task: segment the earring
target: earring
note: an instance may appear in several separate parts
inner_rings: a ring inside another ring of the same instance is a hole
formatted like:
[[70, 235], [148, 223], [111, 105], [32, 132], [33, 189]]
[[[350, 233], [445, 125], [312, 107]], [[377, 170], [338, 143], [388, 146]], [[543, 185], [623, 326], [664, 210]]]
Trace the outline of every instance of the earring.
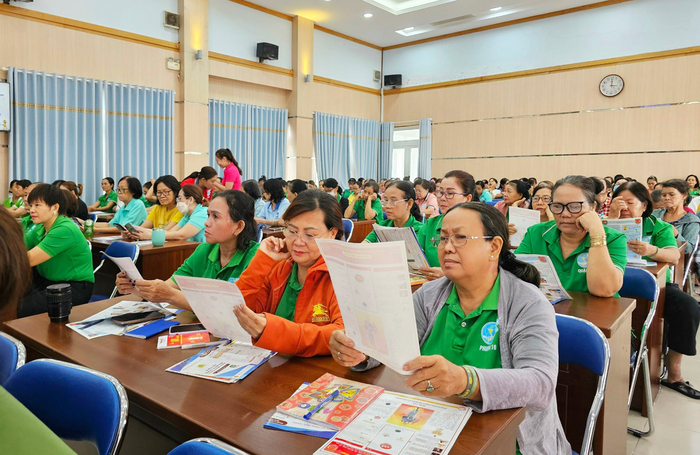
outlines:
[[492, 259], [494, 259], [494, 256], [492, 255], [489, 257]]
[[53, 211], [53, 214], [54, 216], [58, 214], [57, 213], [56, 211]]

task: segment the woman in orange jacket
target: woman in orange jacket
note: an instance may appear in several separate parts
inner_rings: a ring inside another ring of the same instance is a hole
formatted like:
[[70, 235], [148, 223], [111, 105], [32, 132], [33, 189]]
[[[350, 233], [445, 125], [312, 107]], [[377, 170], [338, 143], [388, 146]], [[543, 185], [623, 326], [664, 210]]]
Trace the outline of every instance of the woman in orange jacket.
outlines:
[[285, 221], [284, 240], [270, 236], [262, 242], [256, 255], [236, 283], [245, 298], [246, 304], [234, 308], [234, 312], [242, 326], [252, 337], [254, 345], [283, 353], [309, 357], [317, 355], [330, 355], [329, 341], [333, 331], [345, 328], [327, 267], [316, 243], [316, 239], [343, 239], [341, 207], [333, 197], [319, 190], [308, 190], [300, 193], [281, 218]]

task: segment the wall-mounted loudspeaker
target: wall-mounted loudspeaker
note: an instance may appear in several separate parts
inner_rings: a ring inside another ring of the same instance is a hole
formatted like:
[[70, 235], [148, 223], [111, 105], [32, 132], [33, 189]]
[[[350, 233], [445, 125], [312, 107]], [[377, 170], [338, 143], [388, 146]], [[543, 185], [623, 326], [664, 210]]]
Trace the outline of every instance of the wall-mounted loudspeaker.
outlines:
[[400, 74], [396, 74], [394, 75], [385, 75], [384, 78], [384, 86], [387, 87], [398, 87], [402, 85], [402, 75]]
[[178, 29], [180, 28], [180, 19], [179, 14], [166, 11], [164, 13], [164, 26], [169, 28]]
[[378, 70], [374, 70], [374, 74], [373, 78], [374, 82], [380, 82], [381, 78], [381, 72]]
[[266, 60], [277, 60], [278, 56], [279, 46], [269, 43], [262, 42], [257, 44], [256, 55], [259, 59], [260, 63]]

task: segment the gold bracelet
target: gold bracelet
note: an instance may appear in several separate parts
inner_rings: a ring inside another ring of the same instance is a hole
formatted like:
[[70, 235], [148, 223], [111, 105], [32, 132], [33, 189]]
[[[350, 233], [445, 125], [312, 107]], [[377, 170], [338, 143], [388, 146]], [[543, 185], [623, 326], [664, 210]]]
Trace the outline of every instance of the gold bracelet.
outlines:
[[601, 235], [591, 235], [590, 238], [590, 247], [607, 246], [606, 237], [605, 233]]

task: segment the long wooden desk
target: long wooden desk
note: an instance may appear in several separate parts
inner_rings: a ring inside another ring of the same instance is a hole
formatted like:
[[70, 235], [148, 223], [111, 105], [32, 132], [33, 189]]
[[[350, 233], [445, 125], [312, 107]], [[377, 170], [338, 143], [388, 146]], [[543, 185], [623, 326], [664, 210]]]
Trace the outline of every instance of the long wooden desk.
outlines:
[[365, 221], [353, 221], [353, 232], [349, 243], [361, 243], [366, 237], [369, 233], [373, 231], [373, 224], [375, 224], [375, 220], [367, 220]]
[[[404, 378], [388, 368], [380, 367], [365, 373], [354, 373], [340, 366], [329, 357], [303, 358], [278, 354], [240, 383], [230, 385], [169, 373], [165, 369], [195, 353], [191, 350], [156, 350], [157, 337], [144, 340], [126, 337], [109, 336], [88, 340], [61, 324], [51, 323], [45, 314], [7, 322], [6, 331], [26, 344], [31, 356], [48, 357], [68, 361], [110, 374], [118, 378], [126, 388], [130, 401], [193, 437], [215, 437], [254, 454], [311, 454], [323, 444], [324, 440], [309, 436], [264, 429], [263, 425], [274, 412], [275, 406], [290, 396], [302, 382], [314, 380], [326, 372], [363, 382], [376, 384], [394, 391], [413, 393], [403, 385]], [[514, 454], [516, 432], [525, 415], [524, 408], [473, 414], [451, 452], [470, 455]], [[120, 299], [74, 307], [69, 321], [78, 321], [103, 309]], [[189, 322], [194, 316], [185, 311], [179, 317]]]

